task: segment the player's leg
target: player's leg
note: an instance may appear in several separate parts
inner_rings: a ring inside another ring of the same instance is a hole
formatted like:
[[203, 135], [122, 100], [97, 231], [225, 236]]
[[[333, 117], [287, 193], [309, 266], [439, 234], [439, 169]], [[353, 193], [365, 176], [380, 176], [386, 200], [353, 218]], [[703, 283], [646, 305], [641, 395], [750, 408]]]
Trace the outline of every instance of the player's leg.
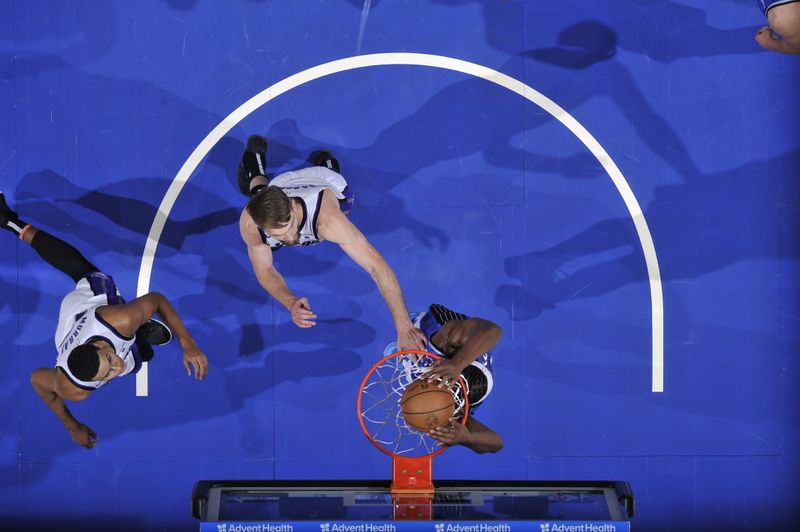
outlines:
[[[311, 154], [310, 161], [312, 165], [327, 168], [337, 173], [341, 174], [341, 170], [340, 163], [330, 151], [326, 150], [320, 150]], [[348, 185], [342, 192], [343, 198], [339, 200], [340, 209], [345, 215], [349, 215], [352, 210], [354, 203], [354, 197], [352, 191]]]
[[173, 336], [171, 330], [160, 320], [154, 317], [152, 317], [137, 330], [137, 339], [141, 339], [152, 345], [160, 346], [170, 342]]
[[266, 157], [267, 141], [263, 136], [254, 135], [249, 138], [241, 160], [237, 170], [237, 179], [240, 190], [246, 196], [252, 195], [253, 191], [256, 187], [261, 187], [267, 185], [268, 181], [266, 177]]
[[331, 152], [327, 150], [321, 150], [312, 154], [311, 159], [311, 163], [315, 166], [325, 167], [337, 173], [341, 173], [339, 162]]
[[[65, 242], [19, 219], [18, 214], [7, 205], [4, 195], [0, 191], [0, 225], [33, 247], [44, 260], [69, 276], [77, 283], [85, 278], [93, 295], [106, 294], [110, 305], [123, 303], [113, 279], [89, 262], [77, 249]], [[150, 361], [154, 355], [151, 345], [164, 345], [172, 339], [172, 334], [168, 327], [159, 320], [152, 318], [137, 330], [136, 349], [141, 361]]]
[[4, 195], [0, 191], [0, 223], [4, 229], [8, 230], [30, 245], [47, 262], [72, 278], [76, 283], [89, 273], [99, 271], [96, 267], [87, 260], [79, 251], [69, 244], [19, 219], [17, 213], [10, 208], [6, 202]]

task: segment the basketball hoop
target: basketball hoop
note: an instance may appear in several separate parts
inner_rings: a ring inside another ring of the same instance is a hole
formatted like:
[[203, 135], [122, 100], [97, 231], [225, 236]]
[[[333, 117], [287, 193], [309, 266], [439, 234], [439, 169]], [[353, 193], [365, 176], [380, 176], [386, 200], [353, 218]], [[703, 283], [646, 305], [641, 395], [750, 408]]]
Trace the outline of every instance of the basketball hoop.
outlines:
[[[416, 350], [405, 350], [388, 355], [375, 363], [362, 380], [357, 401], [357, 408], [360, 424], [365, 435], [378, 449], [392, 457], [393, 471], [391, 490], [393, 495], [421, 495], [429, 505], [433, 494], [432, 473], [432, 458], [442, 453], [447, 448], [439, 445], [437, 441], [426, 433], [411, 428], [405, 421], [400, 405], [400, 400], [406, 387], [429, 371], [432, 364], [443, 357], [424, 351]], [[454, 396], [455, 410], [454, 417], [465, 425], [469, 412], [467, 383], [460, 377], [451, 390]], [[406, 496], [403, 502], [408, 503], [410, 499]]]

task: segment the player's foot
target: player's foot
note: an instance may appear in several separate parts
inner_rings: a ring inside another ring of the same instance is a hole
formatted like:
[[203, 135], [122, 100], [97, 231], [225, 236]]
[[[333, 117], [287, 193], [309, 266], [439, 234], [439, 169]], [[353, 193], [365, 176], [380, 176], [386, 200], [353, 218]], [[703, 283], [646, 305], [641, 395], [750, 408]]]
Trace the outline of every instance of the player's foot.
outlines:
[[340, 166], [338, 161], [329, 150], [321, 150], [314, 153], [311, 158], [311, 163], [315, 166], [325, 167], [335, 172], [340, 173]]
[[1, 191], [0, 194], [0, 224], [5, 225], [6, 221], [9, 219], [9, 215], [15, 215], [15, 214], [6, 203], [4, 195]]
[[10, 231], [19, 236], [26, 224], [19, 220], [17, 213], [10, 208], [6, 202], [4, 195], [1, 191], [0, 194], [0, 226], [5, 229]]
[[136, 338], [144, 341], [150, 345], [154, 345], [158, 346], [163, 345], [171, 341], [173, 335], [170, 329], [163, 323], [157, 319], [151, 317], [148, 321], [141, 326], [139, 328], [136, 332]]
[[245, 196], [249, 195], [250, 189], [250, 183], [253, 177], [260, 176], [266, 176], [266, 158], [267, 142], [266, 138], [256, 135], [251, 135], [248, 140], [246, 147], [237, 170], [237, 179], [240, 190]]
[[151, 345], [142, 339], [137, 336], [135, 340], [135, 347], [138, 353], [139, 357], [142, 362], [148, 362], [152, 360], [154, 356], [154, 351]]

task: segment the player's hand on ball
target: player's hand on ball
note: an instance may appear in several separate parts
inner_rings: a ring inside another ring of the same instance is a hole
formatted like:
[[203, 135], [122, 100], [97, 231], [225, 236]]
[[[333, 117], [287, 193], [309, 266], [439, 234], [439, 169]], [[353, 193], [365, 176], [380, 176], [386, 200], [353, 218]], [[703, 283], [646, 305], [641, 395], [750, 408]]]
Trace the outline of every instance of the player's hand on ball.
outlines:
[[446, 359], [439, 359], [430, 366], [424, 377], [430, 383], [439, 381], [438, 388], [445, 386], [451, 390], [460, 376], [461, 369], [453, 361]]
[[398, 330], [397, 342], [398, 350], [422, 350], [426, 347], [427, 339], [426, 334], [409, 323], [407, 327]]
[[430, 430], [428, 433], [442, 445], [450, 446], [468, 443], [470, 438], [470, 431], [466, 426], [459, 423], [454, 419], [451, 419], [447, 425]]
[[97, 445], [99, 439], [95, 432], [87, 426], [79, 422], [75, 427], [68, 429], [71, 437], [76, 443], [88, 449], [90, 449]]
[[306, 297], [295, 299], [290, 308], [292, 320], [298, 327], [305, 328], [309, 328], [317, 324], [315, 320], [317, 316], [311, 311], [310, 305]]

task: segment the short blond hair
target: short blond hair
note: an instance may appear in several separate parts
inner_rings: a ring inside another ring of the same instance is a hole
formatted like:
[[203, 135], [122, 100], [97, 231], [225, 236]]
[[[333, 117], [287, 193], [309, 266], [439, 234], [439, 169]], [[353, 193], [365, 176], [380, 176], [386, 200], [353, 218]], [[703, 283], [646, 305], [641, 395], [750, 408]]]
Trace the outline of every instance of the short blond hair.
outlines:
[[281, 188], [274, 186], [268, 186], [258, 191], [248, 202], [246, 208], [253, 220], [259, 227], [264, 228], [276, 229], [284, 226], [290, 221], [291, 205], [291, 200]]

